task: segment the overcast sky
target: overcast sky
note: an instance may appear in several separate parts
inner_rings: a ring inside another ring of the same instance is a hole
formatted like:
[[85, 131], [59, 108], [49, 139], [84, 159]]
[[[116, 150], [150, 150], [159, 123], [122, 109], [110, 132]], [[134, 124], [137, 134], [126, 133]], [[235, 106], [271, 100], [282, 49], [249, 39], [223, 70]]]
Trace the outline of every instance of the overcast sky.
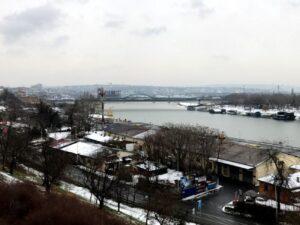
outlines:
[[14, 86], [41, 83], [49, 85], [88, 84], [98, 83], [165, 85], [187, 85], [200, 86], [204, 84], [279, 84], [300, 85], [300, 0], [51, 0], [0, 0], [0, 85]]

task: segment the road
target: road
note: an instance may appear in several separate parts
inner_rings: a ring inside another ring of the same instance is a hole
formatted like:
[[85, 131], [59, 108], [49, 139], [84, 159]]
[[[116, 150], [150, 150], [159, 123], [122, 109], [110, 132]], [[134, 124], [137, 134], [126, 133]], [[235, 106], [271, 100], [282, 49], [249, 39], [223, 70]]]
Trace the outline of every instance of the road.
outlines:
[[[224, 181], [219, 183], [224, 187], [221, 191], [214, 195], [211, 195], [207, 197], [202, 199], [202, 209], [197, 211], [195, 215], [190, 215], [195, 218], [198, 223], [205, 225], [217, 225], [222, 224], [227, 225], [246, 225], [261, 224], [256, 222], [251, 219], [234, 216], [223, 213], [222, 209], [224, 205], [233, 200], [236, 191], [240, 189], [244, 191], [248, 190], [248, 187], [241, 184], [233, 183], [228, 181]], [[187, 207], [194, 208], [196, 204], [191, 201], [186, 203]]]

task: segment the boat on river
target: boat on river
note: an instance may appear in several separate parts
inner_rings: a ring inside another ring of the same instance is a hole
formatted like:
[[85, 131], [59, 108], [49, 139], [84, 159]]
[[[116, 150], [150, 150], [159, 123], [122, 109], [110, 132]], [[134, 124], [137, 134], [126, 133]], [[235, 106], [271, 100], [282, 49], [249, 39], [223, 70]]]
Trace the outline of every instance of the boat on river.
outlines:
[[214, 114], [225, 114], [226, 112], [226, 110], [222, 108], [211, 108], [210, 110], [209, 108], [209, 113]]
[[286, 121], [294, 121], [296, 117], [294, 113], [295, 112], [290, 112], [281, 111], [277, 112], [277, 113], [273, 115], [273, 119], [277, 120]]

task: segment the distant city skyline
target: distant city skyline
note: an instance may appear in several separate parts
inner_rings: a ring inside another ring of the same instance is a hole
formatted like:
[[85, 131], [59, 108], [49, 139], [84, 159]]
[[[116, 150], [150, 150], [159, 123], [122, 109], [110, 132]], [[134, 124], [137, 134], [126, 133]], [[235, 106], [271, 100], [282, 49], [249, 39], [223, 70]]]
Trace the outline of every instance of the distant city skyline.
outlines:
[[0, 10], [0, 86], [28, 86], [38, 83], [49, 86], [103, 84], [118, 84], [173, 86], [235, 85], [251, 85], [256, 84], [300, 86], [300, 0], [243, 0], [163, 0], [117, 0], [113, 1], [81, 0], [2, 0]]

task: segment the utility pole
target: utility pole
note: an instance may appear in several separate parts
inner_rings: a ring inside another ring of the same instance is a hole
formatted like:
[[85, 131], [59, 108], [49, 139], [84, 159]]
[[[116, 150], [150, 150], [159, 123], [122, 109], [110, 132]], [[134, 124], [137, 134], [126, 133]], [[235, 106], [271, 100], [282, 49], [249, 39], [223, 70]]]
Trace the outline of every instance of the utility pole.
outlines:
[[98, 90], [98, 94], [100, 98], [101, 103], [101, 107], [102, 121], [101, 120], [103, 126], [105, 122], [104, 109], [104, 100], [106, 93], [103, 87], [99, 89]]

